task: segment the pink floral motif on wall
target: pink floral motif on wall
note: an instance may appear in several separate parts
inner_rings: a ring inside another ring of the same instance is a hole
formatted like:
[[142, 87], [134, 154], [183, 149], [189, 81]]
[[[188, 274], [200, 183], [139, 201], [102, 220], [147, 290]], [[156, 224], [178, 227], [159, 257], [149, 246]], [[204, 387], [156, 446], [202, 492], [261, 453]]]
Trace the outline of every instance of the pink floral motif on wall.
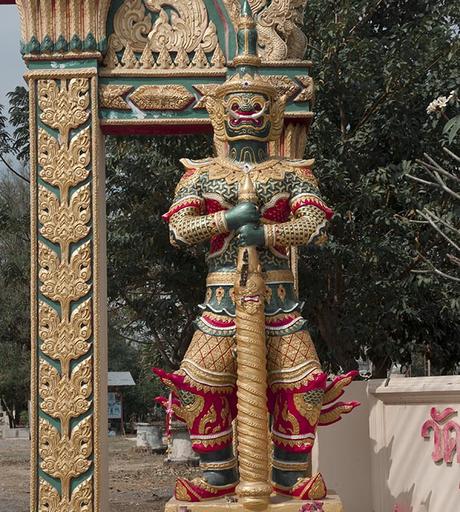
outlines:
[[299, 512], [324, 512], [323, 506], [323, 502], [315, 501], [311, 503], [304, 504], [300, 507]]
[[412, 507], [404, 505], [398, 504], [396, 504], [392, 512], [411, 512], [413, 511]]
[[432, 454], [432, 458], [435, 463], [442, 463], [442, 460], [448, 464], [453, 464], [455, 453], [456, 455], [456, 462], [460, 464], [460, 424], [457, 418], [452, 418], [459, 412], [449, 407], [439, 411], [436, 407], [432, 407], [430, 413], [431, 418], [425, 421], [422, 426], [421, 433], [422, 437], [429, 440], [431, 436], [431, 431], [433, 431], [434, 448]]

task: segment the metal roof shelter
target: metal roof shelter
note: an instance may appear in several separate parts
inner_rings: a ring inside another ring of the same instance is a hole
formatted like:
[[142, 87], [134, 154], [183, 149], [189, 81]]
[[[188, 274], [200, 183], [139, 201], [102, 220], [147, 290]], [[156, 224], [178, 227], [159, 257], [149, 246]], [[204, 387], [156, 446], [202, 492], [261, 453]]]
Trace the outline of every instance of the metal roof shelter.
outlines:
[[136, 385], [130, 372], [110, 372], [109, 370], [108, 375], [108, 387], [118, 386], [116, 387], [123, 386], [132, 386]]

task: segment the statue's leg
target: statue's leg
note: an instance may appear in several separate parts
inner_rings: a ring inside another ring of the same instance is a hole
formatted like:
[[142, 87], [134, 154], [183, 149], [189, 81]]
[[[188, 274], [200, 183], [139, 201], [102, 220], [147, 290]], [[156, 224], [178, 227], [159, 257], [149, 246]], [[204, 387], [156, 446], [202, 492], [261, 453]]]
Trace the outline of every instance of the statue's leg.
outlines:
[[237, 482], [237, 461], [233, 453], [232, 438], [232, 422], [236, 415], [236, 373], [234, 351], [234, 336], [213, 336], [196, 330], [190, 346], [178, 371], [170, 374], [158, 369], [153, 370], [173, 392], [173, 409], [176, 416], [187, 424], [190, 434], [193, 448], [200, 458], [200, 465], [203, 470], [203, 478], [190, 481], [179, 477], [176, 486], [176, 498], [186, 501], [200, 501], [233, 493]]
[[322, 372], [316, 352], [308, 331], [303, 330], [283, 336], [268, 336], [268, 358], [269, 406], [272, 417], [272, 437], [274, 448], [272, 471], [274, 491], [301, 499], [319, 499], [325, 496], [326, 490], [321, 475], [308, 476], [309, 460], [314, 442], [326, 384], [326, 375]]

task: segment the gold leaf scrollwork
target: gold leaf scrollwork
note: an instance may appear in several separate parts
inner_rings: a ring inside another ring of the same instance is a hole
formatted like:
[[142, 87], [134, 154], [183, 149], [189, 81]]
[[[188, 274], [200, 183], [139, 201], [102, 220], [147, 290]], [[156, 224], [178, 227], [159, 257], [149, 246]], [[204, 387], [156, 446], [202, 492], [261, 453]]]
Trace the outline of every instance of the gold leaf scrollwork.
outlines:
[[130, 110], [131, 108], [128, 104], [125, 99], [126, 95], [132, 90], [132, 86], [128, 85], [107, 85], [105, 86], [101, 86], [99, 90], [100, 106], [103, 108], [107, 108], [119, 110]]
[[314, 98], [314, 81], [312, 77], [308, 76], [296, 76], [296, 79], [302, 84], [303, 88], [299, 94], [294, 98], [294, 102], [299, 102], [312, 101]]
[[43, 360], [40, 363], [40, 396], [42, 399], [41, 407], [44, 412], [53, 417], [61, 421], [61, 430], [64, 438], [67, 436], [71, 418], [76, 417], [88, 411], [91, 405], [89, 398], [92, 392], [92, 358], [89, 357], [75, 367], [70, 376], [66, 375], [61, 376], [56, 368]]
[[194, 99], [194, 95], [189, 92], [185, 86], [179, 85], [169, 85], [165, 86], [159, 85], [145, 85], [139, 87], [130, 97], [131, 101], [141, 110], [181, 110], [188, 106]]
[[91, 219], [90, 198], [90, 186], [87, 184], [79, 189], [71, 198], [69, 205], [65, 202], [60, 203], [56, 195], [40, 185], [39, 190], [39, 219], [42, 225], [40, 232], [43, 236], [54, 243], [59, 244], [61, 248], [64, 260], [68, 259], [68, 252], [70, 244], [74, 243], [87, 236], [90, 230], [88, 223]]
[[90, 114], [88, 110], [90, 98], [89, 95], [89, 83], [88, 79], [82, 78], [74, 78], [67, 81], [62, 81], [60, 90], [56, 80], [39, 80], [38, 85], [38, 101], [41, 111], [40, 118], [44, 124], [59, 131], [62, 139], [66, 144], [70, 130], [79, 127], [88, 120]]
[[207, 97], [213, 94], [218, 86], [218, 84], [199, 84], [193, 86], [198, 92], [201, 96], [193, 108], [196, 109], [205, 109], [206, 105]]
[[46, 303], [41, 300], [39, 304], [39, 334], [41, 341], [40, 347], [43, 353], [50, 357], [59, 361], [61, 365], [62, 374], [67, 375], [68, 373], [70, 361], [78, 358], [87, 353], [90, 347], [88, 340], [92, 333], [91, 313], [92, 303], [90, 298], [77, 306], [71, 314], [70, 321], [67, 319], [60, 320], [58, 313]]
[[295, 93], [299, 91], [298, 85], [290, 78], [286, 75], [265, 75], [264, 77], [269, 83], [275, 87], [280, 95], [284, 95], [288, 98], [291, 98]]
[[92, 240], [83, 241], [91, 234], [91, 183], [81, 185], [90, 175], [92, 135], [91, 127], [82, 127], [90, 115], [90, 80], [86, 78], [63, 78], [59, 80], [38, 80], [37, 88], [41, 122], [60, 134], [42, 128], [38, 132], [38, 155], [39, 175], [45, 184], [38, 186], [38, 209], [39, 231], [43, 238], [38, 244], [38, 277], [41, 283], [40, 291], [49, 301], [38, 300], [38, 328], [40, 356], [38, 368], [39, 409], [53, 420], [42, 417], [39, 422], [38, 447], [41, 469], [51, 477], [60, 480], [60, 492], [48, 481], [39, 479], [39, 496], [40, 510], [48, 512], [93, 512], [93, 481], [91, 477], [78, 485], [72, 492], [72, 479], [80, 476], [92, 468], [93, 438], [92, 402], [93, 384], [93, 357], [88, 356], [73, 367], [71, 363], [89, 353], [93, 319], [93, 302], [90, 297], [80, 303], [75, 303], [90, 293], [92, 272]]
[[[133, 69], [140, 66], [135, 54], [142, 53], [141, 63], [143, 68], [149, 69], [153, 67], [155, 62], [150, 52], [160, 54], [158, 62], [164, 64], [156, 67], [163, 68], [173, 67], [172, 56], [169, 52], [176, 52], [175, 66], [179, 68], [188, 68], [193, 52], [197, 51], [210, 53], [217, 49], [212, 65], [221, 68], [225, 63], [225, 57], [219, 47], [216, 25], [209, 19], [204, 0], [125, 0], [115, 13], [113, 20], [113, 32], [109, 37], [109, 58], [103, 63], [107, 68], [112, 69], [118, 67], [118, 58], [115, 52], [123, 52], [122, 62], [125, 69]], [[165, 66], [166, 59], [171, 62], [171, 66]]]
[[[79, 476], [89, 469], [91, 462], [89, 458], [93, 452], [92, 433], [92, 418], [88, 417], [81, 421], [72, 431], [70, 437], [62, 436], [56, 428], [42, 418], [39, 423], [40, 437], [39, 452], [41, 459], [40, 468], [52, 477], [61, 479], [62, 499], [69, 505], [71, 479]], [[79, 493], [83, 495], [79, 502], [84, 501], [84, 494], [88, 492], [82, 489]], [[74, 510], [67, 507], [65, 510]], [[53, 505], [57, 504], [53, 499]]]
[[[188, 52], [194, 51], [201, 42], [206, 52], [213, 51], [217, 44], [217, 35], [216, 28], [213, 22], [209, 22], [206, 7], [203, 0], [196, 0], [192, 2], [188, 0], [125, 0], [114, 16], [114, 32], [110, 37], [110, 44], [116, 52], [123, 50], [129, 42], [133, 52], [142, 52], [148, 42], [153, 51], [159, 52], [164, 44], [169, 51], [178, 51], [182, 47]], [[158, 14], [156, 20], [152, 24], [152, 18], [146, 9]], [[170, 8], [172, 12], [170, 15], [164, 7]]]
[[47, 512], [66, 512], [70, 511], [75, 512], [92, 512], [93, 510], [92, 502], [93, 492], [93, 479], [91, 477], [76, 487], [71, 496], [70, 503], [61, 499], [57, 490], [44, 480], [40, 480], [40, 510]]
[[57, 254], [41, 241], [39, 244], [39, 252], [38, 256], [40, 267], [39, 274], [39, 278], [42, 283], [40, 290], [48, 298], [61, 304], [63, 319], [68, 315], [70, 302], [81, 298], [89, 292], [90, 286], [87, 282], [91, 276], [91, 246], [89, 240], [74, 251], [70, 259], [70, 262], [62, 261]]
[[66, 199], [69, 188], [74, 186], [87, 178], [89, 174], [88, 166], [91, 160], [90, 145], [90, 131], [89, 127], [82, 130], [76, 135], [72, 139], [68, 148], [66, 144], [59, 144], [59, 141], [50, 135], [44, 130], [40, 129], [38, 139], [39, 152], [38, 157], [38, 162], [41, 167], [40, 174], [41, 178], [52, 185], [59, 188], [62, 201]]
[[133, 50], [142, 52], [147, 42], [147, 37], [152, 27], [152, 23], [150, 15], [146, 13], [145, 7], [142, 0], [125, 0], [115, 14], [113, 23], [114, 27], [114, 32], [110, 37], [110, 44], [116, 52], [123, 50], [129, 41]]

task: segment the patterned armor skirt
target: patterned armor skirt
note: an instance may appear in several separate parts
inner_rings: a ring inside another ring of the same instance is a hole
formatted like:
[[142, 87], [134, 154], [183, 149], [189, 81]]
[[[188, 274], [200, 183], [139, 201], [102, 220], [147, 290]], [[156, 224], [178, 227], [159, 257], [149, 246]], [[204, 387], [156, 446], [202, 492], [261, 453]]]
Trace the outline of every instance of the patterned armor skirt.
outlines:
[[[173, 391], [173, 409], [177, 417], [188, 424], [194, 450], [199, 453], [220, 450], [232, 443], [232, 422], [236, 415], [236, 344], [234, 335], [220, 336], [197, 330], [178, 372], [169, 374], [161, 370], [155, 371]], [[308, 453], [312, 447], [321, 410], [326, 382], [326, 375], [322, 373], [314, 346], [307, 330], [301, 329], [293, 333], [280, 336], [267, 335], [268, 405], [272, 420], [271, 424], [272, 440], [275, 445], [287, 451]]]

